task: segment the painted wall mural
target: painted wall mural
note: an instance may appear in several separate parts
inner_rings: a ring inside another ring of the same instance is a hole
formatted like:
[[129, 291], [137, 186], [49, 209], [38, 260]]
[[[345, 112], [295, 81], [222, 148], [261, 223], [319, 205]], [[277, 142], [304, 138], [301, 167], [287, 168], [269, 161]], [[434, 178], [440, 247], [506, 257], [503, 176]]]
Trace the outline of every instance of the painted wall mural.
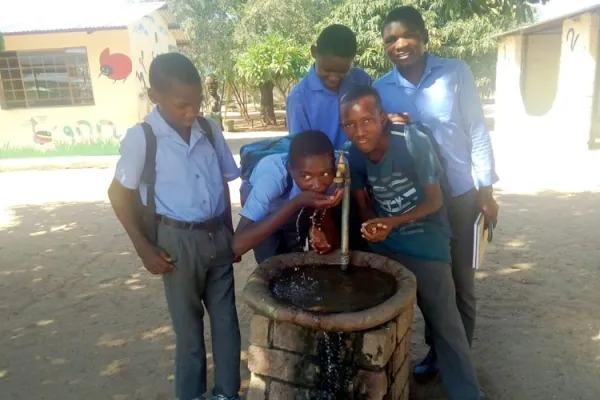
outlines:
[[[161, 18], [150, 15], [144, 17], [132, 30], [133, 36], [134, 50], [135, 54], [139, 54], [135, 68], [135, 75], [139, 85], [140, 113], [140, 119], [152, 109], [153, 105], [147, 94], [148, 89], [150, 85], [148, 78], [148, 73], [151, 62], [157, 56], [166, 52], [172, 51], [169, 41], [169, 35], [167, 26]], [[174, 51], [178, 51], [174, 45]]]
[[33, 142], [39, 145], [43, 145], [54, 142], [71, 143], [89, 143], [119, 141], [122, 136], [118, 131], [115, 123], [107, 119], [101, 119], [96, 121], [78, 120], [71, 124], [61, 125], [55, 125], [50, 128], [46, 122], [48, 118], [47, 116], [36, 116], [28, 119], [27, 124], [30, 128], [33, 135]]
[[127, 78], [132, 72], [132, 62], [128, 55], [120, 53], [111, 53], [109, 48], [105, 48], [100, 55], [99, 60], [101, 66], [100, 69], [100, 76], [104, 75], [113, 80], [113, 83], [120, 81], [125, 82]]

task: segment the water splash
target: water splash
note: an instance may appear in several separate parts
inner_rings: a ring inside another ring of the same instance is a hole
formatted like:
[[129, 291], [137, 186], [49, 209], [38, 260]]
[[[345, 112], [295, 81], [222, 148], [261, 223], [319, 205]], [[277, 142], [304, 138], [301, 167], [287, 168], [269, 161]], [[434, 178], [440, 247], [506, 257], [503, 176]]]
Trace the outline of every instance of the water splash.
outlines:
[[352, 398], [352, 382], [358, 370], [353, 362], [352, 346], [354, 334], [334, 332], [321, 332], [317, 348], [317, 357], [319, 368], [319, 372], [316, 383], [317, 391], [311, 398], [311, 400], [347, 400]]

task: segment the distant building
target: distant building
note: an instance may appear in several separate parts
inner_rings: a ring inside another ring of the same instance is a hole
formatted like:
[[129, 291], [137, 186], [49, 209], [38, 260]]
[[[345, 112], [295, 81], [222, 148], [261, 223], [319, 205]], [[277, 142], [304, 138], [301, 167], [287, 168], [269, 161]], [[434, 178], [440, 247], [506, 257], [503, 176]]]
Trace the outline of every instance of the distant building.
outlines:
[[499, 135], [514, 133], [522, 137], [536, 138], [541, 141], [554, 141], [557, 147], [566, 151], [597, 147], [600, 143], [600, 88], [598, 59], [600, 47], [599, 3], [587, 7], [556, 14], [548, 19], [498, 35], [499, 41], [496, 81], [496, 93], [495, 128]]
[[155, 55], [177, 50], [177, 46], [186, 40], [174, 21], [164, 2], [126, 4], [122, 3], [87, 2], [81, 1], [65, 10], [49, 1], [34, 9], [6, 9], [0, 19], [0, 31], [4, 37], [5, 51], [0, 53], [0, 158], [18, 150], [31, 147], [50, 149], [59, 144], [72, 144], [85, 154], [94, 154], [94, 147], [101, 152], [116, 152], [116, 146], [128, 127], [139, 121], [151, 106], [146, 94], [148, 83], [148, 68]]

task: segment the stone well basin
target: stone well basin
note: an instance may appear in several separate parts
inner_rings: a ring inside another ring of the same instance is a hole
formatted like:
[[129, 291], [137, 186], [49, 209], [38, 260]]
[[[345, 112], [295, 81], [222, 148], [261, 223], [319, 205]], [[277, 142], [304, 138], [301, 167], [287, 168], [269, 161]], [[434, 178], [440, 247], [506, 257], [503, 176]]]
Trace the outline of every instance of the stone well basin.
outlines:
[[[308, 253], [288, 254], [271, 258], [259, 266], [249, 278], [243, 294], [245, 300], [254, 312], [250, 328], [248, 363], [251, 376], [247, 400], [408, 400], [410, 360], [411, 326], [416, 295], [416, 280], [414, 275], [397, 262], [374, 254], [355, 252], [351, 253], [350, 268], [345, 276], [339, 267], [340, 257], [338, 251], [325, 256]], [[290, 288], [293, 294], [310, 301], [304, 302], [282, 296], [282, 288]], [[336, 295], [327, 297], [328, 290]], [[341, 302], [335, 299], [348, 299]]]
[[[350, 268], [369, 268], [383, 272], [395, 281], [395, 289], [389, 298], [380, 303], [369, 308], [357, 311], [330, 313], [314, 312], [283, 301], [274, 295], [272, 288], [274, 283], [286, 269], [293, 268], [301, 269], [313, 265], [338, 265], [340, 261], [339, 252], [333, 252], [327, 255], [320, 255], [311, 252], [289, 254], [273, 257], [269, 259], [256, 268], [249, 278], [243, 293], [244, 299], [254, 312], [276, 321], [286, 322], [317, 330], [336, 332], [352, 332], [366, 330], [379, 326], [395, 318], [414, 303], [416, 292], [416, 280], [413, 274], [400, 264], [383, 256], [362, 252], [352, 252], [350, 259]], [[378, 289], [373, 287], [369, 289], [376, 293]]]

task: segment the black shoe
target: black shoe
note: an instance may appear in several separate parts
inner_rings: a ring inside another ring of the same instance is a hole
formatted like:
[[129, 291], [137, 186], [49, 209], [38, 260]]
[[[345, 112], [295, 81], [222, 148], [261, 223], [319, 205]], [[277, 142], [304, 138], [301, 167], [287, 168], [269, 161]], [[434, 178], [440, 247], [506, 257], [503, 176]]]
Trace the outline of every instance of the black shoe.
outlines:
[[413, 376], [416, 382], [420, 384], [424, 384], [429, 382], [437, 376], [439, 372], [437, 365], [437, 356], [434, 350], [430, 348], [430, 350], [424, 359], [418, 364], [414, 366], [413, 371]]

